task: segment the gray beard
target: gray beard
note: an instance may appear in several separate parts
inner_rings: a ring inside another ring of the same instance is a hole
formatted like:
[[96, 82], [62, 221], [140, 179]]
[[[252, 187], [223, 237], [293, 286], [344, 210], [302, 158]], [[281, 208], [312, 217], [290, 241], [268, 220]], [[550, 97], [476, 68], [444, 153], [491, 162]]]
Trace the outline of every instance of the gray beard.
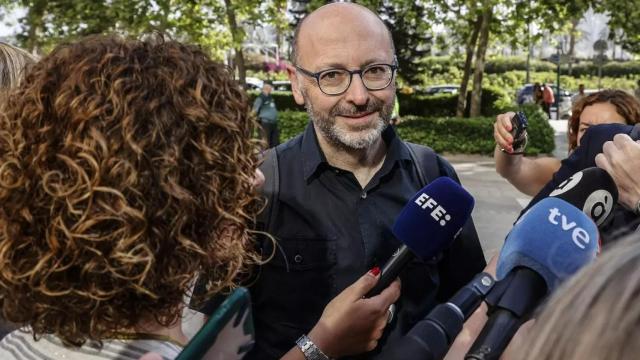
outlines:
[[368, 125], [354, 131], [350, 131], [343, 129], [336, 125], [335, 117], [339, 114], [345, 115], [354, 114], [359, 111], [352, 106], [347, 108], [339, 103], [330, 110], [329, 114], [323, 114], [314, 110], [314, 108], [305, 91], [302, 91], [308, 115], [315, 125], [329, 142], [335, 146], [347, 150], [362, 150], [370, 147], [380, 138], [382, 133], [388, 125], [391, 117], [394, 103], [385, 104], [378, 100], [371, 101], [366, 105], [365, 112], [378, 112], [378, 119], [372, 126]]

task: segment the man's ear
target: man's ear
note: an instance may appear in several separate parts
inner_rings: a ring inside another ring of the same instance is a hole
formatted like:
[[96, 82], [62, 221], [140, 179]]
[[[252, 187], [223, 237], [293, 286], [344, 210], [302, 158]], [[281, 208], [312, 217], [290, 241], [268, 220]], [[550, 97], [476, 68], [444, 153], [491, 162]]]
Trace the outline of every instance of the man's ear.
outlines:
[[300, 89], [299, 84], [296, 67], [289, 63], [286, 65], [286, 69], [291, 85], [292, 93], [297, 104], [303, 106], [304, 104], [304, 98]]

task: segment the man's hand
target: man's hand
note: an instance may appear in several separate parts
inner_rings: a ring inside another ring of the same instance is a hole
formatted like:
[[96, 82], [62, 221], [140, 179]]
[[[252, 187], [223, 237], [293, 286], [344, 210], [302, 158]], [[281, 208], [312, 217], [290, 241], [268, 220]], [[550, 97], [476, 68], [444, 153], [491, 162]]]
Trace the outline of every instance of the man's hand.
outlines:
[[509, 153], [513, 153], [513, 142], [514, 140], [511, 134], [512, 127], [511, 120], [515, 114], [514, 112], [510, 112], [498, 115], [494, 124], [494, 138], [499, 148]]
[[617, 186], [619, 193], [619, 203], [629, 209], [635, 209], [640, 199], [640, 142], [634, 142], [627, 134], [616, 134], [612, 141], [607, 141], [603, 146], [603, 153], [597, 155], [595, 159], [596, 165], [606, 171], [611, 175]]
[[398, 279], [378, 295], [370, 298], [362, 298], [378, 282], [378, 277], [369, 272], [339, 294], [326, 306], [320, 319], [308, 336], [320, 350], [330, 357], [339, 357], [374, 350], [387, 324], [389, 306], [395, 302], [400, 296], [400, 283]]

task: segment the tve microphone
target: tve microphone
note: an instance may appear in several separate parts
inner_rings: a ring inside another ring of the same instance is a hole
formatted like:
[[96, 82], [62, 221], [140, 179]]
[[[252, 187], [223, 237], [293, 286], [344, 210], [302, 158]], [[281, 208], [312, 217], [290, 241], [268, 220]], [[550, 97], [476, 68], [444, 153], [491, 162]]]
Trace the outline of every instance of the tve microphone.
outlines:
[[464, 323], [479, 306], [496, 282], [491, 275], [486, 273], [480, 273], [471, 282], [459, 290], [447, 303], [437, 305], [424, 319], [419, 322], [403, 337], [396, 342], [387, 345], [378, 358], [388, 360], [404, 360], [410, 353], [414, 359], [443, 359], [453, 342], [462, 329]]
[[497, 279], [506, 283], [504, 292], [493, 308], [488, 321], [470, 349], [465, 358], [478, 360], [491, 359], [498, 359], [524, 319], [529, 316], [547, 294], [554, 290], [559, 284], [595, 258], [598, 250], [598, 232], [595, 223], [576, 207], [561, 199], [550, 197], [544, 199], [535, 205], [517, 222], [507, 238], [499, 256], [497, 268]]
[[469, 193], [453, 180], [447, 177], [440, 177], [423, 188], [407, 203], [397, 218], [392, 229], [394, 236], [403, 243], [393, 256], [383, 267], [378, 281], [375, 287], [368, 292], [365, 297], [375, 296], [387, 287], [400, 273], [413, 258], [417, 257], [424, 260], [434, 257], [451, 244], [471, 215], [474, 204], [474, 199]]
[[618, 200], [618, 192], [617, 187], [613, 179], [605, 170], [595, 167], [591, 167], [578, 172], [573, 175], [559, 185], [549, 196], [562, 199], [580, 209], [592, 219], [599, 226], [605, 224], [611, 214], [614, 206]]

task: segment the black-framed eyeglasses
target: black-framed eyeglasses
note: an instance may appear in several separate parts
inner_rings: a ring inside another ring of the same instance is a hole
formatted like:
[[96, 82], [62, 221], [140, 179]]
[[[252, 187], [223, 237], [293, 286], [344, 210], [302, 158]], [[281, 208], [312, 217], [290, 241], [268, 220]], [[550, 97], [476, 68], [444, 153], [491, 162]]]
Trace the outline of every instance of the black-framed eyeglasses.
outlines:
[[295, 65], [296, 69], [305, 75], [315, 78], [320, 89], [325, 95], [339, 95], [347, 91], [351, 83], [354, 74], [360, 75], [364, 85], [370, 91], [382, 90], [390, 85], [393, 79], [394, 74], [398, 67], [396, 64], [371, 64], [362, 69], [350, 71], [350, 70], [338, 68], [323, 70], [315, 73]]

